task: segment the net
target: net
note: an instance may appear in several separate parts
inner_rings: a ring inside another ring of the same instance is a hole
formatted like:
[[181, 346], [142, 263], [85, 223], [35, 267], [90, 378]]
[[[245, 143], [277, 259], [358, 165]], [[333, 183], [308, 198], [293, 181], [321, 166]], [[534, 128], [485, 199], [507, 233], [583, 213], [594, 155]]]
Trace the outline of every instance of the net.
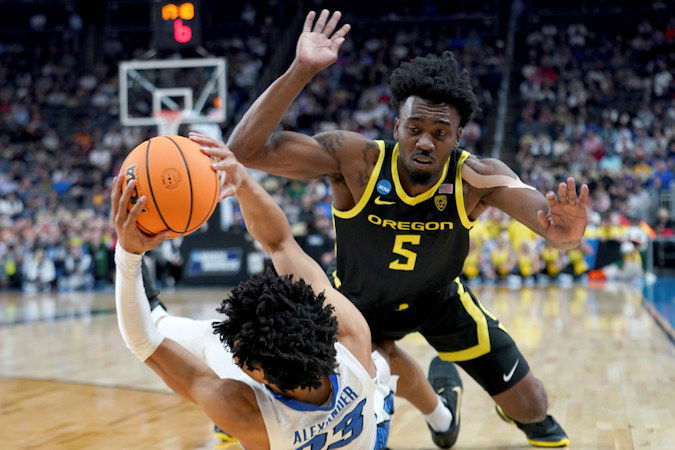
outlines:
[[183, 110], [162, 110], [155, 114], [158, 121], [158, 126], [157, 135], [177, 135], [178, 131], [183, 119]]

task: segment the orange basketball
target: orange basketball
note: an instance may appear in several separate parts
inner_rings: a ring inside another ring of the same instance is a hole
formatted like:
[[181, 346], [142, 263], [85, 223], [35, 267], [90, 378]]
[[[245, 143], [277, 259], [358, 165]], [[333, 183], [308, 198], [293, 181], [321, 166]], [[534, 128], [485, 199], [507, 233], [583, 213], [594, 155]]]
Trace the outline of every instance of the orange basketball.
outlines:
[[147, 234], [153, 235], [168, 229], [172, 232], [171, 237], [185, 236], [200, 228], [209, 218], [215, 210], [219, 193], [219, 177], [211, 165], [210, 157], [201, 152], [199, 145], [184, 137], [171, 135], [154, 137], [140, 144], [129, 153], [122, 166], [121, 171], [123, 178], [122, 189], [132, 180], [138, 180], [131, 198], [132, 205], [144, 194], [147, 198], [146, 206], [137, 219], [138, 227]]

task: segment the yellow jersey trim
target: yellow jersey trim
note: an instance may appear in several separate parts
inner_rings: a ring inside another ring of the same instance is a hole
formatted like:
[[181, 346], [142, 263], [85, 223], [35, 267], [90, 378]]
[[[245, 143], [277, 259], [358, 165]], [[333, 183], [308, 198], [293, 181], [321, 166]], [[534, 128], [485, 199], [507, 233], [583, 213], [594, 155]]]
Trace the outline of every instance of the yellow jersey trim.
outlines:
[[397, 165], [399, 149], [399, 144], [396, 142], [393, 152], [391, 163], [391, 168], [392, 176], [396, 192], [401, 200], [410, 205], [416, 205], [434, 196], [438, 189], [445, 179], [448, 169], [450, 158], [445, 163], [442, 174], [438, 181], [430, 189], [423, 193], [413, 197], [410, 196], [406, 193], [401, 184], [398, 172], [398, 165]]
[[[333, 283], [336, 289], [339, 289], [341, 285], [341, 281], [338, 276], [337, 273], [337, 267], [330, 275], [333, 279]], [[337, 258], [338, 251], [337, 246], [337, 238], [334, 243], [334, 257]], [[333, 216], [332, 221], [333, 229], [336, 230], [335, 223], [335, 216]]]
[[478, 343], [475, 345], [466, 349], [452, 352], [439, 352], [438, 355], [443, 360], [456, 362], [457, 361], [465, 361], [474, 359], [490, 352], [491, 346], [488, 328], [487, 320], [480, 307], [473, 302], [471, 296], [465, 291], [461, 282], [457, 279], [454, 279], [458, 286], [458, 294], [463, 307], [476, 323], [477, 339]]
[[466, 151], [462, 151], [456, 167], [455, 182], [455, 189], [456, 193], [455, 197], [458, 214], [462, 224], [465, 228], [470, 229], [474, 226], [477, 220], [471, 220], [467, 215], [464, 202], [463, 189], [461, 170], [463, 163], [470, 155], [470, 153]]
[[377, 140], [373, 141], [378, 145], [380, 152], [376, 163], [371, 174], [367, 185], [360, 199], [354, 207], [347, 211], [340, 211], [332, 204], [333, 215], [343, 219], [351, 219], [360, 213], [367, 203], [371, 196], [376, 183], [380, 175], [385, 153], [385, 141]]
[[496, 317], [494, 314], [492, 314], [477, 298], [477, 302], [482, 311], [489, 317], [498, 323], [498, 328], [499, 328], [505, 332], [506, 334], [510, 335], [509, 331], [503, 325]]

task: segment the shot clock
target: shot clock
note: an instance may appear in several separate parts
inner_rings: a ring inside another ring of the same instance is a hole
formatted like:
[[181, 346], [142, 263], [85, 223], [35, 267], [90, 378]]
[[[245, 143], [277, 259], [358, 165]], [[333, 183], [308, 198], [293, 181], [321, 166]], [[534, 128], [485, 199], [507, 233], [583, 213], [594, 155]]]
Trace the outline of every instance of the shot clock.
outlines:
[[179, 0], [155, 0], [153, 3], [152, 13], [156, 47], [173, 49], [180, 48], [191, 48], [201, 45], [201, 7], [200, 0], [191, 0], [183, 2]]

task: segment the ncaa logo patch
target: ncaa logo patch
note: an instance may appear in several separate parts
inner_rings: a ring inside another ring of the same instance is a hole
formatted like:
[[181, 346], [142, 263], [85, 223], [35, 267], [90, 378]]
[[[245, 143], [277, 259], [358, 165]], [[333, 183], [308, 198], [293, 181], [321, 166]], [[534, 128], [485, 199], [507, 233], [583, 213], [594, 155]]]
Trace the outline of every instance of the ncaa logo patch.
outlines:
[[377, 184], [376, 189], [379, 194], [385, 195], [391, 192], [392, 185], [391, 184], [388, 180], [379, 180]]
[[446, 195], [438, 195], [434, 197], [434, 201], [435, 205], [439, 211], [444, 211], [448, 203]]

